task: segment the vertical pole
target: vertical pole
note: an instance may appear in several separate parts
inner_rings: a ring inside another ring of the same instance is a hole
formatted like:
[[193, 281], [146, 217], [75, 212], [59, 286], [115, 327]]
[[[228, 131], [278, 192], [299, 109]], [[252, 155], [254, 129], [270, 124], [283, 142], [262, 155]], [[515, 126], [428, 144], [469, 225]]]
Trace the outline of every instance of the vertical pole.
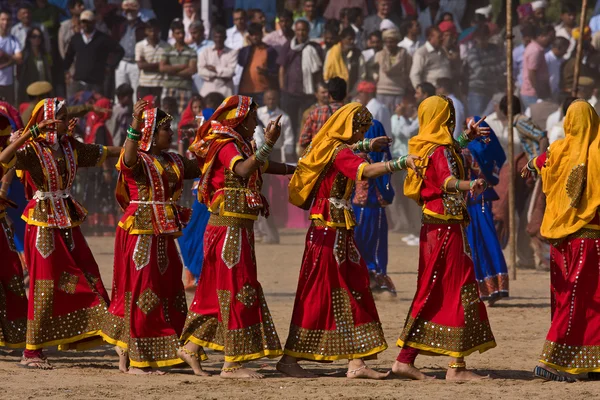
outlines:
[[577, 42], [576, 55], [574, 74], [574, 78], [572, 88], [572, 96], [577, 97], [578, 89], [578, 84], [580, 75], [583, 47], [583, 42], [585, 23], [586, 19], [587, 7], [587, 0], [582, 0], [582, 6], [579, 26], [580, 34]]
[[510, 268], [512, 281], [517, 279], [516, 244], [515, 192], [515, 182], [516, 178], [515, 174], [514, 153], [513, 104], [514, 83], [513, 78], [513, 34], [512, 17], [513, 13], [512, 6], [512, 0], [506, 0], [506, 46], [507, 68], [507, 113], [508, 141], [508, 162], [510, 182], [509, 187], [509, 260], [508, 260]]

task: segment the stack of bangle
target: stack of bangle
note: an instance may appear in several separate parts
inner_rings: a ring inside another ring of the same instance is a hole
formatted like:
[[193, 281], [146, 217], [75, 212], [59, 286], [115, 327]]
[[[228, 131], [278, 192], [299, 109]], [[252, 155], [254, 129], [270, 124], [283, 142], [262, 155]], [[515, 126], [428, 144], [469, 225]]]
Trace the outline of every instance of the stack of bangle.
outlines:
[[389, 173], [391, 173], [402, 170], [405, 170], [407, 166], [407, 156], [403, 156], [399, 158], [389, 161], [385, 163], [386, 169]]
[[463, 131], [459, 137], [457, 138], [457, 142], [458, 142], [461, 148], [466, 148], [470, 141], [466, 132], [467, 131]]
[[359, 152], [366, 153], [370, 152], [372, 150], [371, 147], [371, 143], [370, 139], [364, 139], [357, 142], [357, 149]]
[[35, 140], [41, 134], [41, 130], [40, 130], [38, 125], [36, 124], [34, 124], [29, 130], [31, 134], [31, 135]]
[[127, 137], [128, 139], [133, 141], [138, 142], [141, 140], [142, 133], [141, 132], [136, 130], [131, 126], [129, 126], [129, 127], [127, 130]]
[[269, 156], [273, 149], [273, 145], [267, 142], [266, 142], [255, 152], [255, 157], [259, 162], [264, 163], [268, 160]]

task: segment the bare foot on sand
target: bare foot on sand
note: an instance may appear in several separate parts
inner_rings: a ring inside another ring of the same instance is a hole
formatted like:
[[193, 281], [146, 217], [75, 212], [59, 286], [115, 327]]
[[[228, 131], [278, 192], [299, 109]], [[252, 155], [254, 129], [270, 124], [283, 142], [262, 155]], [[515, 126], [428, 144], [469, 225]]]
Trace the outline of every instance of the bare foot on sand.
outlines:
[[448, 368], [446, 376], [446, 380], [453, 381], [467, 381], [489, 379], [489, 375], [480, 375], [473, 372], [464, 368]]
[[220, 378], [231, 379], [261, 379], [264, 377], [262, 374], [258, 373], [246, 368], [238, 367], [224, 367], [220, 374]]
[[349, 368], [346, 374], [347, 378], [352, 379], [368, 379], [381, 380], [387, 378], [391, 372], [383, 373], [378, 372], [364, 365], [356, 369], [351, 369]]
[[394, 375], [415, 380], [424, 380], [435, 379], [435, 377], [426, 375], [418, 369], [411, 364], [402, 363], [395, 361], [392, 368], [392, 372]]
[[124, 373], [128, 373], [128, 365], [127, 367], [128, 361], [128, 353], [123, 349], [117, 346], [115, 346], [115, 350], [117, 354], [119, 357], [119, 370]]
[[29, 358], [23, 357], [19, 363], [19, 367], [30, 369], [48, 370], [52, 370], [53, 366], [50, 364], [46, 358]]
[[196, 376], [211, 376], [211, 374], [203, 370], [197, 353], [192, 352], [188, 350], [184, 347], [177, 349], [178, 356], [183, 360], [191, 367], [193, 371]]
[[290, 377], [297, 378], [317, 378], [317, 376], [309, 371], [302, 368], [297, 362], [287, 363], [282, 363], [281, 361], [277, 363], [276, 368], [278, 371]]

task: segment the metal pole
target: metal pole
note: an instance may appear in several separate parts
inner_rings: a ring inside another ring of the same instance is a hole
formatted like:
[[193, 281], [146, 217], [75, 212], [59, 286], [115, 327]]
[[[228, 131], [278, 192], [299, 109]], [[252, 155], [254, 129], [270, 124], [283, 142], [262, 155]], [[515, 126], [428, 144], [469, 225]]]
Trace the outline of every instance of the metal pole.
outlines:
[[587, 10], [587, 0], [582, 0], [582, 6], [579, 26], [580, 34], [577, 43], [576, 55], [574, 73], [574, 78], [572, 88], [572, 96], [577, 97], [578, 90], [578, 86], [579, 78], [581, 70], [581, 65], [583, 49], [583, 40], [584, 32]]
[[515, 157], [514, 153], [513, 104], [514, 83], [513, 78], [513, 37], [512, 14], [512, 0], [506, 0], [506, 46], [507, 68], [507, 116], [508, 138], [508, 162], [510, 182], [509, 189], [509, 257], [508, 263], [510, 267], [511, 275], [511, 280], [517, 280], [516, 248], [516, 220], [515, 216], [516, 212], [515, 203], [515, 182], [516, 178], [514, 161]]

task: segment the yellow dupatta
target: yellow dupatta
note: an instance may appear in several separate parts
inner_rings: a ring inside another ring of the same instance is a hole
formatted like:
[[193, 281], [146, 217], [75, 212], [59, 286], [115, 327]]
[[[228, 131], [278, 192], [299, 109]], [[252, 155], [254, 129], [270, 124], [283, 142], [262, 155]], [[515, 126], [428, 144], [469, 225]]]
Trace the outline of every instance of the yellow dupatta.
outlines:
[[332, 77], [339, 77], [343, 79], [347, 82], [349, 81], [349, 72], [342, 53], [342, 46], [340, 42], [331, 48], [327, 54], [324, 67], [323, 78], [325, 82], [329, 81]]
[[541, 235], [549, 239], [560, 239], [576, 232], [585, 227], [596, 215], [600, 206], [600, 185], [593, 179], [598, 179], [598, 173], [600, 169], [600, 119], [592, 106], [584, 100], [578, 100], [569, 107], [564, 122], [565, 138], [555, 142], [550, 146], [545, 166], [541, 171], [543, 190], [547, 197], [546, 209], [541, 227]]
[[[455, 123], [454, 108], [451, 100], [442, 96], [432, 96], [423, 101], [418, 108], [419, 130], [418, 134], [410, 139], [408, 143], [408, 153], [422, 158], [422, 161], [417, 163], [425, 168], [421, 172], [424, 176], [427, 167], [429, 155], [439, 146], [453, 146], [453, 134]], [[420, 192], [423, 181], [413, 170], [409, 169], [404, 185], [404, 195], [420, 204], [421, 204]]]
[[293, 176], [289, 184], [289, 202], [303, 209], [309, 209], [313, 200], [315, 188], [319, 178], [331, 160], [337, 148], [341, 145], [345, 144], [352, 138], [353, 132], [353, 121], [354, 117], [360, 110], [364, 108], [360, 103], [350, 103], [337, 110], [327, 121], [319, 131], [304, 154], [299, 160], [296, 171]]

